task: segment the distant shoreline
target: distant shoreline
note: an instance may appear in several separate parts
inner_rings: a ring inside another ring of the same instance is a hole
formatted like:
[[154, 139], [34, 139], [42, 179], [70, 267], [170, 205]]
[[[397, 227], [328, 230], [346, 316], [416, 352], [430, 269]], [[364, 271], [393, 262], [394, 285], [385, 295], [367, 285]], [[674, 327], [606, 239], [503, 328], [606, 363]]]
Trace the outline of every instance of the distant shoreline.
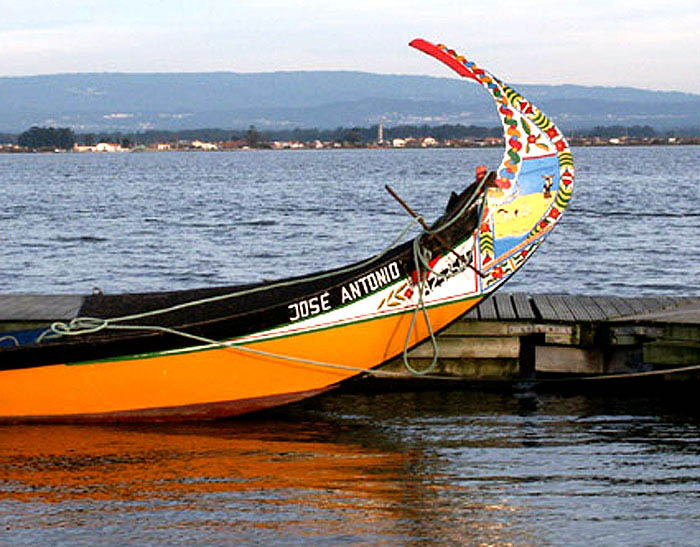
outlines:
[[[374, 143], [348, 145], [340, 143], [324, 143], [320, 146], [315, 143], [265, 143], [255, 147], [243, 146], [227, 146], [223, 143], [201, 143], [208, 146], [194, 145], [186, 143], [164, 147], [144, 146], [124, 147], [110, 144], [101, 148], [91, 147], [76, 147], [72, 149], [32, 149], [13, 145], [0, 145], [0, 154], [92, 154], [149, 153], [186, 152], [239, 152], [272, 150], [276, 151], [295, 150], [403, 150], [430, 149], [498, 149], [504, 146], [504, 142], [447, 144], [438, 142], [434, 144], [413, 144], [398, 146]], [[607, 141], [573, 138], [567, 140], [571, 147], [591, 147], [606, 148], [664, 146], [671, 147], [700, 145], [700, 136], [691, 138], [661, 139], [611, 139]]]

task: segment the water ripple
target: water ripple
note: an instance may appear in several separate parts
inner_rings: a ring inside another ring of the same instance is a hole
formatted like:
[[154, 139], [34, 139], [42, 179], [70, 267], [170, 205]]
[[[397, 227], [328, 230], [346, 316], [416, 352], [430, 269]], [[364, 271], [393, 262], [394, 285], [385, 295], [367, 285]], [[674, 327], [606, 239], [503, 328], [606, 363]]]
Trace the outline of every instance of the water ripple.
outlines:
[[[0, 275], [0, 292], [90, 292], [96, 280], [107, 292], [187, 288], [214, 280], [227, 284], [252, 282], [264, 278], [278, 278], [351, 263], [381, 251], [411, 220], [383, 190], [387, 181], [416, 210], [428, 219], [439, 216], [451, 192], [469, 184], [473, 166], [480, 164], [496, 165], [501, 159], [501, 150], [344, 150], [303, 153], [133, 154], [123, 156], [33, 155], [0, 155], [0, 191], [11, 194], [14, 202], [2, 211], [3, 229], [0, 262], [10, 275]], [[589, 148], [573, 150], [580, 179], [569, 212], [536, 255], [506, 287], [513, 291], [613, 294], [635, 296], [666, 294], [700, 294], [700, 236], [700, 207], [698, 147], [637, 147], [633, 148]], [[265, 249], [255, 266], [236, 258], [251, 253], [251, 249]], [[202, 258], [213, 275], [204, 279]], [[54, 274], [58, 264], [63, 265], [60, 278]], [[654, 173], [640, 168], [653, 164]], [[666, 182], [673, 179], [673, 192]]]

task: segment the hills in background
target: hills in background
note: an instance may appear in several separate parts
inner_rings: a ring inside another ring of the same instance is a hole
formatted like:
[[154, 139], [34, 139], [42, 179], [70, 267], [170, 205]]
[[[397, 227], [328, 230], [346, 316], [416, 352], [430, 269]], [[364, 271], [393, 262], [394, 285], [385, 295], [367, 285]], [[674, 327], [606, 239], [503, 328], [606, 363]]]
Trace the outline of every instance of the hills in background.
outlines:
[[[133, 132], [151, 129], [178, 130], [211, 127], [236, 129], [254, 125], [260, 129], [305, 128], [326, 128], [375, 125], [428, 124], [498, 125], [498, 119], [488, 95], [476, 84], [458, 79], [422, 76], [386, 75], [345, 71], [307, 71], [263, 73], [177, 73], [137, 74], [115, 73], [73, 74], [0, 78], [0, 131], [18, 133], [32, 126], [70, 127], [76, 132]], [[616, 87], [521, 85], [513, 84], [515, 88], [555, 120], [564, 130], [583, 129], [599, 125], [648, 125], [661, 130], [700, 126], [700, 95]]]

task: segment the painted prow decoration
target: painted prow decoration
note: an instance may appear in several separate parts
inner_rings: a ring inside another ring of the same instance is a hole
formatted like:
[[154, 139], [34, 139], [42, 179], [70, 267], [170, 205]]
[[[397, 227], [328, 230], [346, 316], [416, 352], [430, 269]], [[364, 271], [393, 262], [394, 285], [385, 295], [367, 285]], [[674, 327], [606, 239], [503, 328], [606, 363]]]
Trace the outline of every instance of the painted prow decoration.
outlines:
[[409, 45], [438, 59], [461, 76], [472, 79], [484, 87], [493, 98], [504, 129], [505, 152], [497, 173], [494, 188], [488, 188], [485, 200], [484, 220], [478, 230], [479, 267], [487, 275], [484, 285], [486, 292], [500, 284], [518, 268], [540, 244], [545, 236], [558, 221], [568, 205], [573, 192], [574, 182], [573, 158], [566, 139], [550, 119], [512, 88], [483, 68], [443, 45], [435, 45], [422, 39], [415, 39]]

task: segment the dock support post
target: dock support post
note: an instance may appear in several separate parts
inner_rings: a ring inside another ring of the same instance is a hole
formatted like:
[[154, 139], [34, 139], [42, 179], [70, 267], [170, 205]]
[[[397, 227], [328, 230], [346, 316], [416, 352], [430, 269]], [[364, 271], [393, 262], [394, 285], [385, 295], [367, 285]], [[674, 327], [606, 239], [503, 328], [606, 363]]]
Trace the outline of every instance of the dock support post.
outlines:
[[520, 344], [518, 363], [519, 361], [519, 373], [521, 378], [527, 379], [531, 379], [535, 377], [536, 363], [536, 346], [544, 344], [545, 340], [545, 334], [541, 333], [536, 333], [523, 336], [520, 337]]

